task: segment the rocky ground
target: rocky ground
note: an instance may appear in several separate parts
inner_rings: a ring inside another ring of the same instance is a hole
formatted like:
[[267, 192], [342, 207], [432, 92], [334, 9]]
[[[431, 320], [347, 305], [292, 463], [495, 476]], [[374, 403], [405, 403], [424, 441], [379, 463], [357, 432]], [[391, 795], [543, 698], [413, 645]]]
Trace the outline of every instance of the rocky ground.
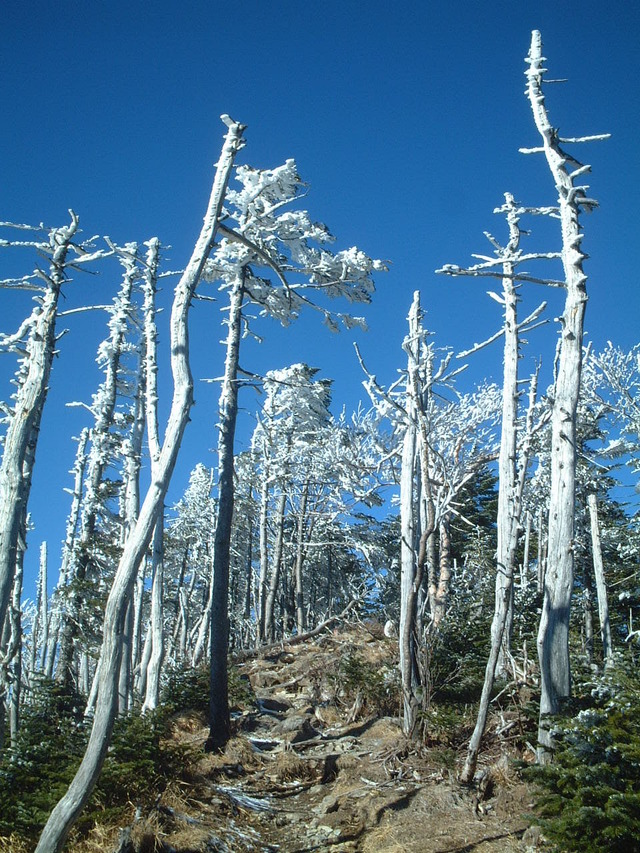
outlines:
[[455, 774], [463, 753], [463, 740], [457, 743], [442, 729], [424, 745], [404, 739], [396, 708], [380, 707], [385, 679], [394, 677], [397, 644], [370, 626], [358, 625], [329, 632], [297, 646], [286, 647], [238, 665], [249, 699], [235, 712], [235, 734], [224, 755], [206, 755], [200, 751], [207, 733], [202, 720], [191, 714], [175, 718], [174, 738], [194, 746], [194, 762], [181, 780], [171, 783], [150, 813], [138, 816], [109, 849], [125, 853], [305, 853], [328, 851], [339, 853], [486, 853], [535, 850], [540, 842], [535, 829], [528, 827], [533, 798], [512, 767], [514, 717], [504, 710], [492, 720], [483, 762], [474, 786], [460, 786]]

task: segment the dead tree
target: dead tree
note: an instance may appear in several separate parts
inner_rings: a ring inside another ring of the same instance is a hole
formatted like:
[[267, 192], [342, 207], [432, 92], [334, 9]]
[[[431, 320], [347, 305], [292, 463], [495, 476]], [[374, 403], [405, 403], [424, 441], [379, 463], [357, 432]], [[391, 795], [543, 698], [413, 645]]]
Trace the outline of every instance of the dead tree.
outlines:
[[37, 853], [59, 853], [73, 824], [90, 796], [101, 770], [108, 749], [117, 711], [119, 674], [122, 651], [122, 632], [127, 610], [140, 565], [149, 546], [157, 518], [162, 508], [193, 401], [193, 381], [189, 364], [188, 323], [189, 309], [214, 241], [235, 156], [241, 146], [244, 127], [224, 116], [228, 129], [219, 161], [203, 226], [190, 260], [176, 288], [171, 316], [171, 363], [174, 386], [173, 398], [155, 479], [150, 483], [135, 526], [125, 544], [106, 605], [103, 642], [100, 654], [96, 711], [86, 751], [79, 768], [67, 791], [52, 812], [43, 830], [36, 848]]
[[[331, 238], [325, 226], [312, 222], [306, 211], [282, 210], [295, 201], [304, 188], [294, 160], [272, 170], [238, 169], [237, 177], [243, 188], [230, 194], [228, 211], [237, 228], [221, 227], [223, 238], [209, 269], [210, 278], [219, 280], [228, 294], [226, 355], [218, 408], [218, 511], [215, 523], [210, 640], [211, 690], [207, 751], [224, 748], [230, 733], [227, 676], [229, 633], [228, 603], [230, 570], [230, 548], [234, 503], [234, 442], [241, 368], [239, 364], [241, 340], [248, 333], [249, 317], [244, 308], [253, 304], [285, 325], [295, 319], [304, 306], [319, 310], [331, 330], [338, 331], [337, 317], [348, 327], [365, 324], [362, 319], [332, 312], [321, 304], [318, 297], [345, 297], [351, 302], [369, 302], [374, 288], [372, 272], [384, 269], [383, 264], [370, 258], [355, 247], [334, 254], [324, 247]], [[302, 277], [303, 281], [296, 284], [287, 282], [287, 273]], [[260, 268], [274, 279], [257, 274]]]
[[512, 195], [506, 192], [504, 205], [495, 211], [506, 215], [509, 232], [509, 241], [503, 247], [491, 234], [485, 233], [495, 250], [495, 258], [483, 258], [480, 264], [467, 268], [447, 266], [438, 271], [451, 275], [477, 277], [491, 275], [502, 278], [502, 295], [489, 292], [491, 297], [504, 307], [504, 320], [501, 332], [462, 355], [466, 356], [502, 336], [504, 340], [501, 438], [498, 466], [498, 496], [495, 606], [491, 629], [491, 647], [486, 669], [476, 725], [469, 744], [467, 756], [461, 776], [462, 782], [470, 782], [473, 778], [482, 737], [485, 729], [490, 697], [500, 657], [506, 658], [510, 655], [508, 629], [513, 599], [513, 581], [522, 511], [522, 502], [533, 427], [533, 411], [538, 376], [532, 378], [527, 423], [523, 442], [518, 439], [519, 396], [518, 362], [520, 357], [520, 333], [534, 328], [545, 306], [544, 302], [522, 322], [518, 321], [518, 290], [521, 285], [517, 270], [521, 263], [535, 259], [558, 257], [558, 253], [542, 254], [538, 253], [524, 254], [520, 247], [520, 218], [524, 213], [539, 214], [549, 213], [548, 209], [526, 208], [517, 205]]
[[602, 554], [596, 495], [590, 492], [587, 499], [590, 518], [590, 524], [592, 547], [592, 555], [598, 603], [601, 640], [602, 644], [604, 665], [605, 669], [613, 665], [613, 647], [608, 605], [607, 591]]
[[[71, 221], [68, 226], [51, 229], [45, 239], [15, 242], [3, 241], [0, 245], [16, 245], [33, 247], [49, 258], [49, 272], [38, 269], [35, 274], [16, 281], [0, 282], [0, 286], [36, 291], [36, 306], [14, 335], [0, 335], [0, 349], [17, 353], [20, 360], [12, 406], [3, 406], [7, 427], [0, 470], [0, 625], [4, 624], [9, 603], [20, 542], [21, 525], [29, 498], [30, 478], [25, 476], [26, 460], [32, 444], [34, 457], [41, 419], [48, 391], [52, 364], [57, 342], [56, 327], [59, 299], [63, 283], [67, 280], [67, 271], [72, 265], [85, 264], [106, 253], [102, 252], [93, 253], [73, 242], [78, 228], [78, 217], [71, 211]], [[30, 232], [42, 230], [25, 226], [16, 226]]]
[[592, 211], [598, 203], [587, 195], [588, 186], [575, 183], [590, 169], [564, 150], [563, 145], [607, 138], [607, 135], [563, 139], [549, 121], [542, 85], [545, 72], [540, 32], [533, 30], [530, 50], [527, 59], [527, 94], [537, 129], [542, 139], [542, 145], [532, 149], [522, 149], [523, 153], [544, 153], [558, 193], [558, 211], [561, 224], [565, 298], [551, 416], [552, 445], [551, 450], [551, 487], [549, 509], [547, 563], [543, 594], [543, 607], [537, 640], [541, 683], [540, 717], [538, 736], [540, 762], [548, 762], [553, 743], [549, 719], [560, 711], [563, 701], [571, 695], [571, 672], [569, 654], [569, 623], [574, 573], [575, 484], [576, 468], [576, 418], [581, 378], [584, 320], [587, 299], [586, 280], [583, 265], [586, 256], [582, 250], [583, 235], [580, 224], [582, 210]]

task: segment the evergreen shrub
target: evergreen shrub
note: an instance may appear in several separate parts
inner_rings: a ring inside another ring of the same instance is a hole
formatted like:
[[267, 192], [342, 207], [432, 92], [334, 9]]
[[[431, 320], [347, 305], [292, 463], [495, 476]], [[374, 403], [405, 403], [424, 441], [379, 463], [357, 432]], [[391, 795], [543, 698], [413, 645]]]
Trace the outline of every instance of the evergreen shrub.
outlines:
[[15, 744], [0, 752], [0, 836], [16, 835], [29, 838], [39, 834], [51, 810], [66, 790], [75, 773], [85, 749], [87, 733], [83, 717], [84, 700], [68, 686], [64, 686], [44, 679], [35, 692], [34, 701], [23, 709], [20, 730]]
[[[171, 713], [185, 712], [190, 711], [200, 715], [206, 719], [209, 711], [210, 670], [208, 662], [197, 667], [184, 669], [174, 668], [169, 671], [162, 693], [162, 705]], [[242, 676], [238, 668], [230, 665], [228, 672], [228, 682], [229, 704], [231, 708], [252, 704], [254, 696], [247, 678]]]
[[581, 851], [585, 853], [640, 853], [640, 678], [633, 664], [625, 666], [619, 664], [615, 670], [607, 674], [593, 690], [587, 705], [572, 718], [559, 721], [555, 733], [557, 745], [551, 765], [527, 769], [526, 775], [533, 778], [539, 787], [540, 795], [537, 806], [538, 820], [546, 837], [562, 851]]
[[368, 710], [380, 714], [397, 714], [399, 710], [398, 700], [399, 692], [398, 678], [396, 670], [368, 662], [356, 652], [350, 652], [340, 659], [336, 677], [338, 686], [347, 700], [353, 702], [359, 694]]

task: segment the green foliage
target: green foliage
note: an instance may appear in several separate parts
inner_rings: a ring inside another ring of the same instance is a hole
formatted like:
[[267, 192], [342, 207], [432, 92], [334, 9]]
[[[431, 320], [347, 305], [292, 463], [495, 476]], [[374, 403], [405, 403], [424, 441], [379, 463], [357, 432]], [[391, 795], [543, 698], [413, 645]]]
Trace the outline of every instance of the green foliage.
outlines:
[[634, 668], [620, 667], [609, 675], [593, 691], [588, 705], [573, 718], [559, 723], [553, 765], [528, 769], [527, 775], [533, 777], [542, 791], [538, 805], [539, 821], [546, 836], [561, 850], [588, 853], [638, 853], [640, 849], [640, 705], [638, 701], [640, 678]]
[[[206, 718], [209, 710], [210, 670], [208, 664], [203, 664], [195, 668], [180, 669], [176, 668], [170, 670], [162, 692], [162, 704], [170, 712], [191, 711], [201, 715]], [[242, 676], [236, 667], [229, 666], [228, 677], [229, 705], [233, 707], [252, 704], [254, 698], [248, 680]]]
[[432, 701], [443, 702], [475, 703], [480, 698], [490, 644], [490, 626], [492, 614], [488, 604], [482, 606], [482, 584], [476, 585], [476, 596], [463, 594], [463, 582], [459, 582], [452, 595], [453, 602], [447, 615], [436, 634], [428, 638], [423, 651], [424, 660], [423, 667], [428, 677], [426, 704], [429, 705]]
[[209, 691], [210, 675], [209, 668], [206, 664], [193, 668], [170, 668], [162, 692], [161, 700], [164, 706], [171, 712], [184, 711], [192, 711], [207, 717], [209, 705]]
[[[83, 717], [84, 699], [67, 686], [62, 686], [52, 681], [43, 681], [35, 693], [33, 702], [24, 709], [17, 743], [0, 756], [0, 837], [14, 833], [25, 840], [37, 837], [54, 806], [67, 790], [85, 751], [89, 728]], [[76, 828], [81, 833], [93, 825], [97, 819], [118, 818], [131, 804], [150, 805], [172, 777], [178, 776], [189, 756], [169, 738], [169, 715], [163, 710], [143, 717], [133, 714], [117, 719], [111, 744], [98, 785]]]
[[170, 739], [169, 717], [166, 708], [143, 716], [133, 713], [117, 719], [108, 754], [91, 801], [77, 828], [90, 827], [96, 819], [116, 819], [130, 803], [146, 807], [150, 807], [170, 779], [176, 777], [189, 759], [185, 750]]
[[397, 670], [369, 662], [356, 652], [350, 652], [340, 659], [336, 676], [338, 687], [348, 701], [355, 701], [358, 694], [366, 707], [371, 711], [382, 714], [393, 714], [398, 713], [398, 700], [399, 690]]
[[22, 837], [34, 837], [43, 826], [52, 808], [64, 793], [74, 775], [85, 748], [87, 734], [83, 718], [84, 701], [70, 688], [51, 681], [44, 681], [36, 691], [33, 703], [23, 709], [21, 728], [15, 746], [4, 751], [0, 758], [0, 836], [15, 832]]

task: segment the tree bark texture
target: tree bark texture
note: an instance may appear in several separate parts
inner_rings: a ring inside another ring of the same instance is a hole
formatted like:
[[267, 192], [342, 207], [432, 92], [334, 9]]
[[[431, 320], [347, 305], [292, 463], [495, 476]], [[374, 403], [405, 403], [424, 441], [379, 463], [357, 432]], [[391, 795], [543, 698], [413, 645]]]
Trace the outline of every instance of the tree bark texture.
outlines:
[[551, 126], [546, 109], [542, 86], [544, 72], [541, 35], [534, 30], [528, 57], [527, 92], [535, 123], [542, 140], [542, 147], [558, 193], [562, 240], [562, 260], [566, 287], [565, 305], [561, 321], [561, 336], [551, 418], [551, 485], [549, 509], [547, 563], [543, 592], [543, 607], [537, 640], [541, 685], [540, 718], [538, 736], [540, 761], [548, 761], [553, 743], [548, 717], [559, 712], [562, 702], [571, 694], [571, 674], [569, 654], [569, 623], [574, 574], [575, 474], [576, 468], [576, 416], [581, 377], [584, 318], [587, 299], [586, 278], [583, 269], [584, 254], [581, 250], [582, 235], [579, 218], [585, 199], [583, 188], [574, 186], [574, 174], [569, 172], [567, 165], [576, 162], [561, 149], [557, 130]]

